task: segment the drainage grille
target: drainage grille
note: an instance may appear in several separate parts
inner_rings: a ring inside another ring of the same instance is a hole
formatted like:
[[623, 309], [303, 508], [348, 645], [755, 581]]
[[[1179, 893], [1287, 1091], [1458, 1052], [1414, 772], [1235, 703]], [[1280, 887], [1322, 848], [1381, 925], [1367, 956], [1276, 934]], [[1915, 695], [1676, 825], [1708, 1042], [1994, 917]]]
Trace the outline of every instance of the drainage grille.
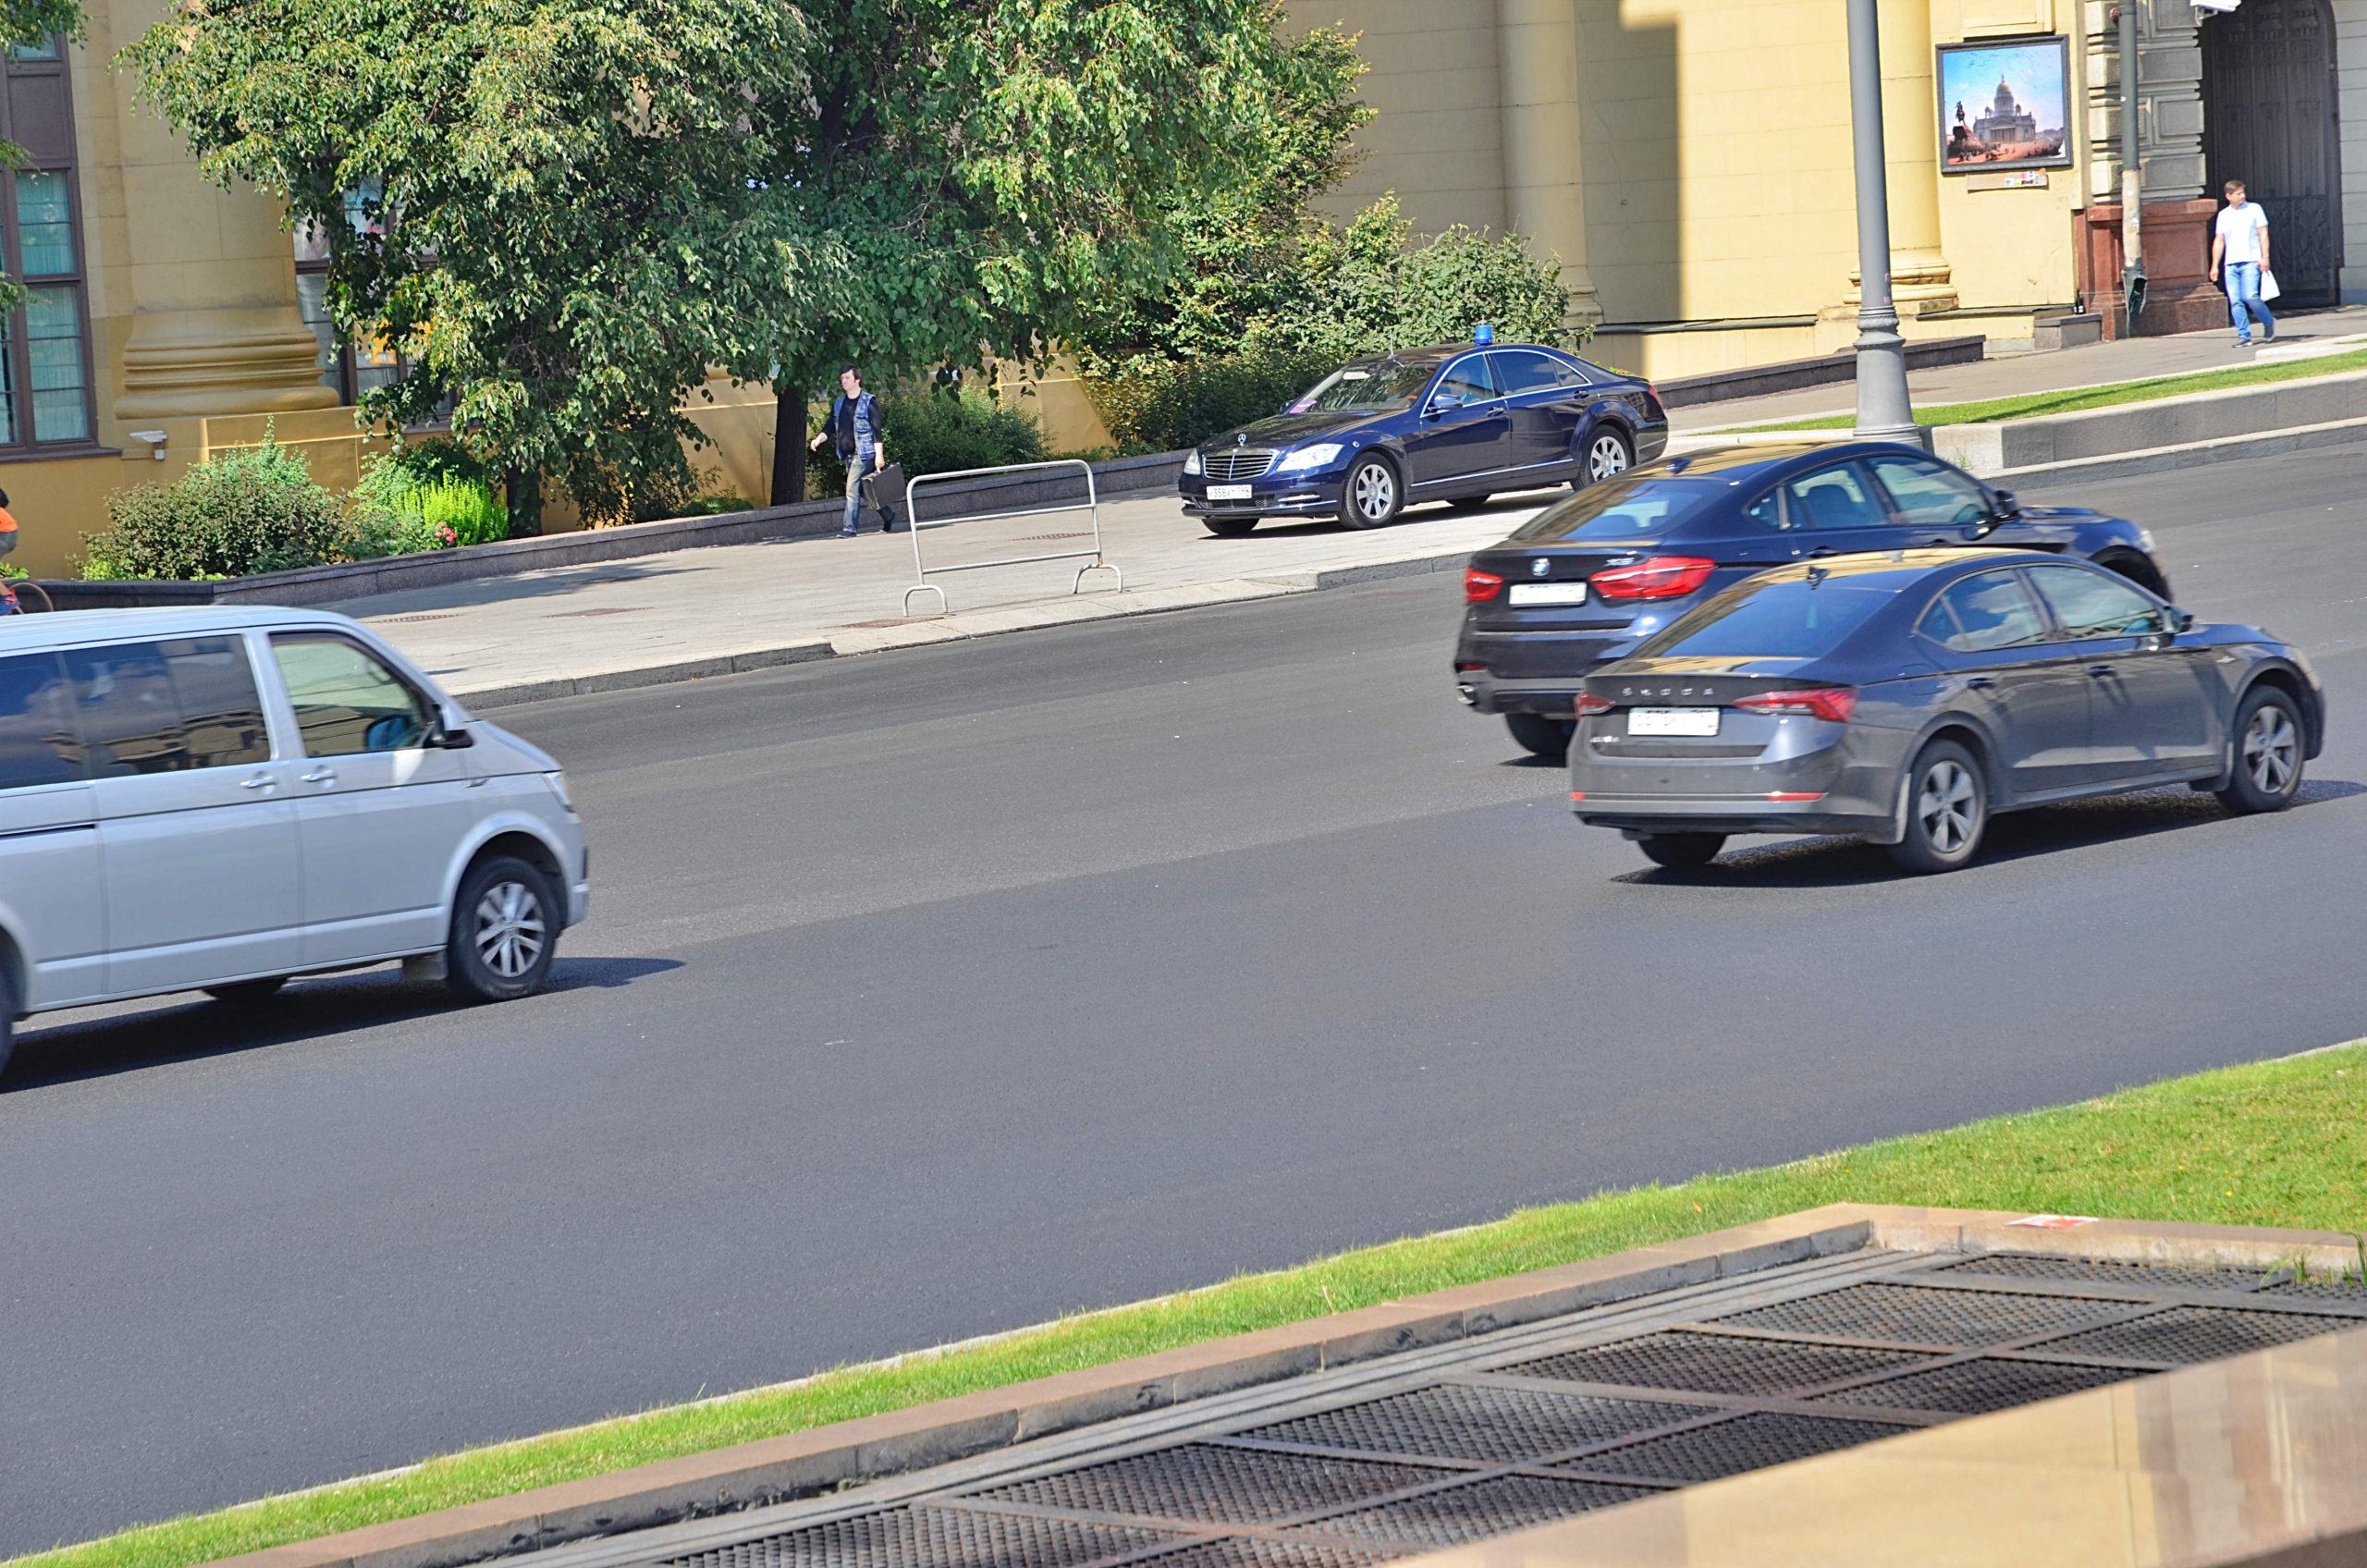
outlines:
[[2143, 1376], [2134, 1369], [1984, 1358], [1951, 1364], [1816, 1397], [1816, 1402], [1965, 1415], [1990, 1413]]
[[841, 1520], [666, 1561], [662, 1568], [1070, 1568], [1182, 1538], [1170, 1533], [923, 1505]]
[[1267, 1452], [1196, 1442], [1019, 1482], [975, 1494], [984, 1499], [1084, 1513], [1234, 1524], [1265, 1524], [1344, 1505], [1443, 1478], [1441, 1472], [1397, 1464]]
[[2269, 1288], [2263, 1295], [2318, 1300], [2367, 1303], [2367, 1283], [2355, 1280], [2329, 1281], [2287, 1281]]
[[2095, 1283], [2130, 1287], [2139, 1293], [2158, 1290], [2199, 1290], [2238, 1292], [2253, 1291], [2264, 1276], [2258, 1273], [2230, 1269], [2184, 1268], [2103, 1260], [2022, 1254], [1984, 1255], [1939, 1271], [1946, 1274]]
[[1826, 1346], [1675, 1330], [1594, 1349], [1551, 1356], [1506, 1369], [1523, 1375], [1585, 1382], [1716, 1393], [1774, 1395], [1916, 1364], [1929, 1358], [1917, 1353]]
[[1550, 1479], [1537, 1476], [1513, 1475], [1474, 1482], [1327, 1519], [1307, 1527], [1335, 1536], [1370, 1537], [1441, 1548], [1469, 1543], [1589, 1511], [1654, 1495], [1654, 1488], [1581, 1480]]
[[1248, 1438], [1350, 1451], [1512, 1464], [1642, 1432], [1698, 1417], [1699, 1407], [1485, 1387], [1442, 1385], [1260, 1427], [1241, 1435]]
[[2159, 1363], [2182, 1364], [2216, 1360], [2359, 1326], [2355, 1321], [2297, 1314], [2177, 1306], [2132, 1321], [2081, 1332], [2035, 1347], [2049, 1355], [2076, 1356], [2091, 1355]]
[[1932, 1345], [1987, 1345], [2003, 1343], [2127, 1312], [2129, 1303], [1878, 1284], [1860, 1285], [1719, 1318], [1720, 1326]]
[[1576, 1460], [1569, 1467], [1597, 1474], [1640, 1476], [1682, 1483], [1703, 1482], [1869, 1442], [1911, 1429], [1863, 1421], [1760, 1413]]
[[1139, 1561], [1129, 1568], [1366, 1568], [1403, 1554], [1404, 1549], [1380, 1545], [1367, 1547], [1286, 1543], [1254, 1537], [1231, 1537], [1195, 1545]]

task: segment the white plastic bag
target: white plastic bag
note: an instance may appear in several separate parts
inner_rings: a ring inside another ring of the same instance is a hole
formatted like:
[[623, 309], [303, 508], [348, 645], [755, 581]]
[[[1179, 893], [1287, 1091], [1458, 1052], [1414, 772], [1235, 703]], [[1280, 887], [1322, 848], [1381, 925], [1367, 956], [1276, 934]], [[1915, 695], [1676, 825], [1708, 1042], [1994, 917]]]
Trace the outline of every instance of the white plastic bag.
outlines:
[[2264, 302], [2275, 300], [2280, 296], [2281, 290], [2273, 272], [2265, 267], [2262, 270], [2260, 280], [2259, 297]]

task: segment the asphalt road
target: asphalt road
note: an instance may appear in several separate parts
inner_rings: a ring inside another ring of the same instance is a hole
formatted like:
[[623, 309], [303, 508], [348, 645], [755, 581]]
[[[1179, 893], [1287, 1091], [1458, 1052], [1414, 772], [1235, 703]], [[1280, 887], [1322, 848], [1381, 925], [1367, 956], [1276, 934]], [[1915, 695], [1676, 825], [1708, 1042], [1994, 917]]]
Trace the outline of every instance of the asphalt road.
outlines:
[[1498, 725], [1458, 709], [1446, 677], [1457, 584], [1441, 577], [514, 710], [503, 717], [566, 761], [595, 838], [595, 918], [570, 938], [553, 995], [468, 1011], [381, 974], [303, 985], [259, 1015], [179, 1003], [39, 1022], [0, 1109], [0, 1554], [633, 1408], [729, 1390], [1623, 1184], [1768, 1161], [2358, 1035], [2367, 1016], [2358, 908], [2367, 853], [2367, 541], [2357, 447], [2087, 487], [2081, 496], [2152, 522], [2184, 603], [2210, 618], [2260, 620], [2312, 648], [2335, 696], [2333, 740], [2301, 810], [2241, 821], [2183, 791], [2006, 820], [1976, 867], [1939, 879], [1895, 877], [1877, 850], [1824, 840], [1751, 848], [1704, 876], [1650, 872], [1629, 845], [1569, 821], [1558, 772], [1515, 762]]

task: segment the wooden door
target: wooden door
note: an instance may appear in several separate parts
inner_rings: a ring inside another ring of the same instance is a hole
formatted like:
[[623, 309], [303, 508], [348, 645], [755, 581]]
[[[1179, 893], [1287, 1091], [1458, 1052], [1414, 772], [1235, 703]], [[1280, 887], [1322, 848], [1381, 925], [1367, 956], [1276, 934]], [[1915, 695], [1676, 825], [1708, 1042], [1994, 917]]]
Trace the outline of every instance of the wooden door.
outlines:
[[2311, 305], [2336, 303], [2341, 255], [2340, 173], [2333, 26], [2330, 0], [2247, 0], [2234, 12], [2208, 17], [2201, 28], [2208, 193], [2216, 199], [2226, 179], [2240, 178], [2270, 220], [2273, 267], [2287, 303]]

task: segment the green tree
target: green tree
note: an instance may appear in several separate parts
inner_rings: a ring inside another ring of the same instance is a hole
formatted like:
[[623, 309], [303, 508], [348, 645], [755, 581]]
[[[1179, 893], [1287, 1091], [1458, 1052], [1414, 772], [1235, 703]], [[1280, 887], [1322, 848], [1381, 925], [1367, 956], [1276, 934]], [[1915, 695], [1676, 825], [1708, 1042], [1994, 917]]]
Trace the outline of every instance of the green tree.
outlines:
[[365, 416], [396, 426], [433, 417], [448, 395], [455, 426], [510, 474], [512, 509], [531, 531], [545, 477], [558, 479], [595, 521], [631, 516], [646, 496], [681, 492], [691, 477], [681, 443], [697, 433], [678, 408], [715, 368], [760, 374], [779, 345], [831, 305], [838, 249], [768, 186], [811, 132], [809, 59], [816, 42], [800, 9], [781, 0], [184, 0], [124, 55], [142, 75], [144, 95], [181, 130], [216, 182], [244, 179], [287, 196], [292, 220], [331, 234], [330, 303], [343, 329], [399, 343], [414, 369], [410, 378], [367, 395]]

